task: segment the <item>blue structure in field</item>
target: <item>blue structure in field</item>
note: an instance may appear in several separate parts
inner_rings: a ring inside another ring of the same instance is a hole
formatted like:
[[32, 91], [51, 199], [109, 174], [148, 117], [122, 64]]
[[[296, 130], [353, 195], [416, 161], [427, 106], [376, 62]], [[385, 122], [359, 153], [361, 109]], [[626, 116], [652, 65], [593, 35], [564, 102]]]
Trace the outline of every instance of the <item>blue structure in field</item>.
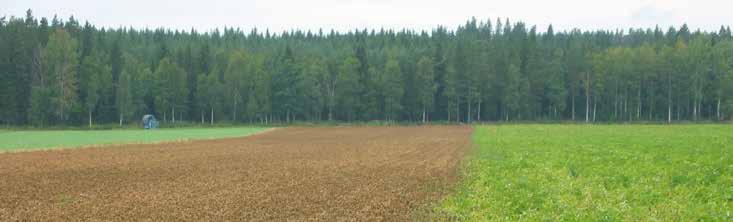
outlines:
[[142, 120], [144, 129], [154, 129], [158, 128], [158, 123], [154, 116], [152, 115], [144, 115]]

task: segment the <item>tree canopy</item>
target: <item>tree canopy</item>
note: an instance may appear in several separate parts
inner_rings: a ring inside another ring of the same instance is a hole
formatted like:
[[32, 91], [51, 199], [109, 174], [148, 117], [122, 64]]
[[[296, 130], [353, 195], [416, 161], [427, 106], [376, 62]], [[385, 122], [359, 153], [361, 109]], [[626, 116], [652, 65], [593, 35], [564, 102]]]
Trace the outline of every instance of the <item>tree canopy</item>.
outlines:
[[65, 21], [55, 17], [51, 20], [35, 18], [29, 10], [24, 17], [0, 18], [0, 123], [15, 125], [80, 125], [88, 123], [126, 123], [144, 114], [155, 114], [168, 124], [182, 121], [207, 123], [224, 122], [360, 121], [380, 120], [417, 122], [438, 121], [542, 121], [546, 120], [599, 121], [721, 121], [733, 118], [733, 40], [729, 26], [714, 32], [694, 31], [684, 24], [679, 27], [618, 30], [582, 30], [556, 31], [552, 26], [542, 32], [521, 22], [478, 20], [472, 19], [454, 29], [438, 27], [430, 31], [394, 30], [354, 30], [349, 32], [296, 30], [278, 33], [253, 29], [246, 33], [240, 29], [230, 28], [205, 32], [163, 29], [98, 28], [88, 22], [82, 25], [73, 16]]

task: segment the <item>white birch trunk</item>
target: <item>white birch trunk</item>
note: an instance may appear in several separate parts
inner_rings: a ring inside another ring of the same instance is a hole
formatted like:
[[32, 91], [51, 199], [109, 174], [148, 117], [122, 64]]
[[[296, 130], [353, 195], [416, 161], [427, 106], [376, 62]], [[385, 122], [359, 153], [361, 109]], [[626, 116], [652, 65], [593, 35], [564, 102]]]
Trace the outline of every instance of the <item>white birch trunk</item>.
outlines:
[[720, 112], [721, 100], [719, 96], [717, 100], [716, 114], [717, 120], [721, 120], [721, 114]]
[[426, 109], [423, 105], [422, 116], [422, 123], [425, 123], [426, 121]]
[[698, 112], [698, 116], [701, 117], [702, 117], [702, 112], [701, 110], [702, 106], [702, 102], [704, 99], [704, 95], [701, 89], [699, 92], [698, 106], [697, 104]]
[[593, 117], [592, 121], [595, 122], [596, 122], [596, 113], [597, 103], [598, 102], [594, 101], [593, 110]]
[[233, 114], [232, 112], [233, 117], [232, 121], [235, 122], [237, 121], [237, 113], [238, 103], [235, 99], [235, 102], [233, 104]]
[[575, 95], [574, 89], [573, 92], [571, 94], [571, 102], [572, 106], [571, 111], [571, 120], [575, 121], [575, 102], [574, 95], [575, 97], [574, 93]]
[[672, 91], [671, 78], [671, 74], [668, 74], [668, 123], [671, 123], [672, 117]]
[[693, 121], [697, 121], [697, 99], [696, 97], [693, 101]]
[[472, 102], [468, 101], [467, 114], [467, 123], [471, 123], [471, 103]]
[[589, 122], [590, 108], [590, 74], [588, 73], [586, 73], [586, 106], [585, 121], [586, 123]]
[[642, 102], [643, 102], [641, 98], [641, 92], [642, 84], [640, 83], [637, 96], [638, 96], [638, 104], [636, 116], [637, 120], [639, 120], [641, 116], [641, 112], [643, 104]]
[[456, 96], [456, 121], [460, 123], [461, 122], [460, 119], [460, 100], [458, 96]]
[[481, 120], [481, 108], [482, 102], [480, 99], [478, 105], [477, 109], [478, 107], [477, 116], [477, 121], [480, 122]]

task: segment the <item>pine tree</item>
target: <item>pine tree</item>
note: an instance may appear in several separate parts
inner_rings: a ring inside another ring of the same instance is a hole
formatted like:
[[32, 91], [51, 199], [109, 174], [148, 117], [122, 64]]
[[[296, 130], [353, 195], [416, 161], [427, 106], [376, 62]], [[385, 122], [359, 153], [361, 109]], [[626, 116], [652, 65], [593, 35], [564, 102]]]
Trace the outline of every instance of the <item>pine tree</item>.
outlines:
[[517, 119], [521, 119], [520, 109], [521, 107], [521, 92], [523, 89], [521, 81], [521, 74], [518, 66], [514, 64], [510, 64], [508, 70], [506, 81], [506, 85], [504, 94], [505, 96], [504, 100], [506, 104], [505, 119], [507, 121], [516, 118], [511, 116], [513, 114], [518, 114]]

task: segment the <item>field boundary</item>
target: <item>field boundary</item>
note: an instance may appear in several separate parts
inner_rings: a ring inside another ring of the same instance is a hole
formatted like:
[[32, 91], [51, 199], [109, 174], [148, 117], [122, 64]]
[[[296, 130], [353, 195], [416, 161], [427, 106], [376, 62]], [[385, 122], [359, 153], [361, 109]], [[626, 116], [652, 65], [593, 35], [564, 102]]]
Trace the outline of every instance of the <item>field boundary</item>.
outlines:
[[259, 132], [241, 136], [237, 136], [216, 138], [184, 138], [180, 139], [168, 140], [145, 142], [124, 142], [120, 143], [100, 144], [93, 144], [77, 146], [58, 146], [54, 147], [32, 148], [26, 148], [6, 150], [0, 150], [0, 154], [15, 153], [20, 153], [42, 151], [48, 152], [59, 151], [63, 151], [83, 149], [98, 148], [114, 148], [119, 146], [142, 145], [176, 144], [181, 143], [185, 143], [197, 141], [212, 141], [225, 139], [240, 138], [244, 138], [271, 132], [284, 127], [271, 127], [263, 130]]

